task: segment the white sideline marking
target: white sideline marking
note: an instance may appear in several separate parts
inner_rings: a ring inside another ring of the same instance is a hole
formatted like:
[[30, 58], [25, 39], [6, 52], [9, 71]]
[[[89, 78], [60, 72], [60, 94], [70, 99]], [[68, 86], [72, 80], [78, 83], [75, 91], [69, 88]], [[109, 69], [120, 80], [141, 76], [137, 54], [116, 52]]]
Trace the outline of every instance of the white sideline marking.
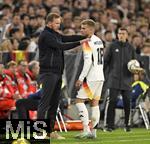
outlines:
[[135, 141], [133, 142], [138, 141], [138, 142], [141, 141], [150, 141], [150, 139], [132, 139], [134, 140], [130, 139], [132, 140], [111, 140], [107, 141], [103, 140], [105, 141], [102, 140], [102, 142], [107, 142], [112, 143], [117, 142], [115, 143], [120, 142], [130, 142]]
[[[117, 139], [121, 138], [133, 138], [138, 137], [136, 138], [147, 136], [145, 135], [132, 135], [134, 136], [130, 135], [126, 135], [128, 136], [118, 136]], [[108, 136], [110, 137], [103, 137], [106, 138], [116, 139], [116, 138], [117, 137]]]

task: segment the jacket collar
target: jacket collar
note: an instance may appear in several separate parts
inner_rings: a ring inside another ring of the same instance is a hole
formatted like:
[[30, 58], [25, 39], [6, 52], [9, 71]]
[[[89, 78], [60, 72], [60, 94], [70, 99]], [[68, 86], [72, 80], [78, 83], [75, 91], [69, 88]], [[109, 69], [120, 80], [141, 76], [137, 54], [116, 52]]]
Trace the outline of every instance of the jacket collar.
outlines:
[[47, 26], [45, 26], [45, 30], [49, 30], [48, 31], [53, 33], [57, 33], [57, 32]]
[[127, 40], [126, 42], [118, 41], [119, 44], [123, 46], [125, 46], [127, 44]]

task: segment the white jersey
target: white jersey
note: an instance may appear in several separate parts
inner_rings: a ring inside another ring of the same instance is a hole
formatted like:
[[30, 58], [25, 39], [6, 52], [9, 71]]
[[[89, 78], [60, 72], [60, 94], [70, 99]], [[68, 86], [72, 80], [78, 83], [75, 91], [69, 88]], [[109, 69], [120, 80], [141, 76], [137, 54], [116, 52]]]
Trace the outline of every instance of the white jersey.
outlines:
[[79, 80], [83, 81], [85, 77], [87, 80], [88, 81], [104, 81], [103, 66], [103, 51], [104, 47], [102, 42], [96, 35], [92, 35], [92, 38], [91, 36], [90, 41], [86, 42], [83, 43], [83, 47], [84, 61], [84, 65], [81, 73], [79, 77]]

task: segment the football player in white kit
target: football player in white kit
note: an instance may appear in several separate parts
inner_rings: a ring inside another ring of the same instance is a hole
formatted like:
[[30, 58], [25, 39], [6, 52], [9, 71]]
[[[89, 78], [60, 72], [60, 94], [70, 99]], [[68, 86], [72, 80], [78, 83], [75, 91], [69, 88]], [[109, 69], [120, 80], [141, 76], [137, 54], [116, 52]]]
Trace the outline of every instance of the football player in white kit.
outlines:
[[[76, 138], [96, 138], [96, 130], [95, 128], [99, 121], [100, 116], [99, 103], [100, 98], [103, 84], [104, 80], [103, 67], [103, 51], [104, 47], [101, 39], [95, 35], [94, 36], [95, 28], [95, 23], [92, 19], [88, 19], [81, 22], [81, 33], [89, 38], [89, 41], [84, 42], [82, 45], [83, 49], [84, 61], [84, 65], [81, 73], [78, 80], [77, 80], [75, 86], [79, 89], [78, 93], [76, 97], [76, 105], [79, 112], [79, 116], [82, 122], [83, 126], [83, 132], [77, 135], [76, 134]], [[84, 102], [86, 101], [89, 100], [91, 105], [91, 115], [92, 129], [90, 129], [89, 124], [89, 116], [88, 111]]]

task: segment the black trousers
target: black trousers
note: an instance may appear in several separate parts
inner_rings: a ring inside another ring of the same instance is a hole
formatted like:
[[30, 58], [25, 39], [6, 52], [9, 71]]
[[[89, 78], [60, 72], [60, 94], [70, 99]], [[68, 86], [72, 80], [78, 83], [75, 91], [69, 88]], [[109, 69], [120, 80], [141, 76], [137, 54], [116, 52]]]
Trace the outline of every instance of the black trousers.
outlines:
[[130, 108], [130, 100], [131, 92], [128, 90], [123, 90], [113, 89], [111, 88], [109, 93], [108, 106], [107, 112], [106, 123], [108, 128], [114, 128], [115, 116], [115, 110], [117, 99], [117, 97], [120, 93], [123, 97], [123, 101], [125, 114], [125, 126], [128, 126], [129, 124]]
[[51, 132], [53, 131], [56, 117], [58, 105], [59, 103], [61, 92], [62, 77], [63, 76], [52, 73], [45, 73], [40, 75], [39, 80], [42, 85], [42, 92], [41, 99], [39, 103], [37, 114], [37, 119], [41, 120], [48, 119], [50, 122], [50, 127], [49, 132]]
[[16, 107], [18, 115], [18, 118], [21, 119], [29, 119], [29, 110], [36, 111], [38, 107], [39, 101], [40, 100], [29, 98], [25, 99], [19, 99], [16, 103]]

